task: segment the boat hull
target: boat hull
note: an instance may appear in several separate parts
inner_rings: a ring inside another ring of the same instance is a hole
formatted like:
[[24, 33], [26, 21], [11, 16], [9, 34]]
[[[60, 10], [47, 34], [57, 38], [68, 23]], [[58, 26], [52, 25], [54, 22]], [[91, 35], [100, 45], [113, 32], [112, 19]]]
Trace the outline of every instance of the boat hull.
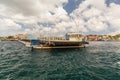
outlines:
[[33, 46], [30, 48], [37, 49], [59, 49], [72, 48], [84, 48], [86, 46], [83, 45], [81, 46], [53, 46], [55, 47], [51, 46]]
[[68, 40], [62, 41], [43, 41], [41, 40], [39, 44], [40, 45], [31, 45], [31, 43], [29, 42], [23, 41], [19, 41], [26, 45], [26, 47], [30, 47], [34, 49], [48, 49], [61, 48], [84, 48], [86, 43], [87, 45], [88, 43], [88, 42], [74, 41], [66, 41]]

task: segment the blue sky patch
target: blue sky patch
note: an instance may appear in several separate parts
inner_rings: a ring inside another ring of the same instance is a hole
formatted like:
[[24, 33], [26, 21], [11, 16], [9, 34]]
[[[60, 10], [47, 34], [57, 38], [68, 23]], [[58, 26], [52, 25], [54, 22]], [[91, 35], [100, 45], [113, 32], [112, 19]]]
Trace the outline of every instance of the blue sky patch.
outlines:
[[83, 0], [69, 0], [69, 1], [64, 7], [64, 8], [68, 13], [69, 14], [76, 9]]
[[109, 7], [110, 3], [120, 4], [120, 0], [106, 0], [107, 7], [108, 5]]

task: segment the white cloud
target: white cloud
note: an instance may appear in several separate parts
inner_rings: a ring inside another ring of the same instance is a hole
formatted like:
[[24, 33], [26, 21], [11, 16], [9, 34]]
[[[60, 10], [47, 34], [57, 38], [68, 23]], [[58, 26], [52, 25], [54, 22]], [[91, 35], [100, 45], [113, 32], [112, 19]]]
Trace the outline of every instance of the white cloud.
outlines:
[[0, 18], [0, 25], [1, 23], [0, 28], [0, 35], [2, 36], [9, 35], [13, 35], [19, 32], [21, 31], [19, 31], [21, 28], [21, 26], [13, 21], [14, 20], [8, 19], [4, 19]]
[[[113, 31], [115, 31], [114, 33], [119, 32], [120, 34], [119, 30], [120, 31], [119, 21], [120, 15], [119, 16], [120, 12], [118, 9], [120, 8], [120, 5], [113, 3], [110, 4], [110, 7], [107, 6], [105, 2], [105, 0], [96, 0], [98, 1], [92, 0], [86, 0], [82, 2], [77, 9], [72, 12], [74, 13], [71, 13], [71, 16], [78, 19], [80, 18], [84, 20], [85, 21], [84, 25], [85, 24], [88, 30], [87, 30], [89, 34], [89, 30], [92, 31], [97, 32], [95, 33], [100, 32], [104, 32], [109, 30], [109, 28], [114, 29]], [[110, 32], [112, 33], [114, 32]]]
[[119, 18], [118, 17], [120, 18], [120, 9], [119, 11], [120, 5], [113, 3], [111, 3], [109, 8], [107, 8], [107, 12], [108, 10], [107, 15], [115, 17]]
[[[114, 29], [115, 32], [114, 33], [118, 33], [120, 30], [119, 21], [120, 23], [120, 10], [118, 10], [120, 7], [120, 5], [113, 3], [110, 4], [110, 7], [107, 6], [105, 2], [105, 0], [96, 0], [98, 1], [92, 0], [85, 0], [69, 15], [63, 7], [64, 2], [65, 3], [68, 3], [68, 0], [0, 0], [0, 22], [1, 26], [0, 27], [0, 31], [8, 32], [6, 31], [11, 30], [13, 30], [17, 32], [23, 28], [18, 24], [15, 23], [18, 22], [25, 25], [26, 28], [21, 32], [25, 32], [24, 31], [27, 33], [33, 33], [40, 34], [38, 33], [45, 34], [56, 34], [70, 32], [76, 32], [89, 33], [90, 31], [99, 32], [99, 33], [110, 29], [108, 28]], [[45, 24], [47, 24], [47, 23], [51, 25], [52, 23], [52, 26], [43, 25], [41, 24], [38, 25], [38, 22]], [[1, 35], [2, 32], [0, 32]], [[112, 33], [114, 32], [110, 32]]]
[[106, 24], [107, 23], [104, 23], [97, 18], [90, 18], [92, 19], [88, 20], [87, 24], [89, 29], [92, 31], [94, 31], [98, 32], [106, 30], [108, 27]]
[[34, 0], [36, 1], [32, 0], [9, 0], [11, 1], [5, 0], [0, 0], [0, 15], [10, 18], [12, 17], [12, 18], [16, 20], [17, 19], [26, 19], [26, 18], [30, 19], [31, 17], [34, 18], [32, 17], [39, 18], [41, 21], [42, 19], [40, 18], [45, 17], [49, 17], [50, 12], [55, 12], [57, 14], [59, 13], [60, 14], [62, 13], [63, 14], [65, 13], [66, 15], [66, 13], [64, 9], [61, 7], [63, 7], [63, 3], [67, 3], [67, 0], [57, 0], [59, 1], [53, 0]]
[[110, 21], [111, 24], [114, 29], [120, 30], [120, 19], [114, 19]]
[[[34, 0], [36, 1], [32, 0], [9, 0], [11, 1], [5, 0], [0, 0], [0, 16], [1, 18], [10, 19], [16, 22], [17, 22], [30, 26], [36, 26], [38, 22], [50, 23], [54, 23], [55, 25], [55, 21], [66, 20], [68, 18], [67, 13], [63, 8], [63, 4], [68, 2], [68, 0]], [[38, 30], [34, 30], [40, 27], [42, 26], [40, 26], [36, 28], [33, 27], [33, 30], [34, 32]], [[5, 23], [4, 21], [2, 22], [1, 23], [3, 27], [2, 28], [4, 28], [4, 26], [7, 26], [3, 24]], [[44, 27], [41, 27], [46, 29], [43, 30], [45, 30], [47, 29]], [[25, 30], [27, 33], [28, 31], [27, 29], [27, 31]], [[14, 26], [16, 25], [12, 26], [15, 28]], [[6, 29], [6, 28], [4, 29], [5, 31]], [[51, 14], [53, 13], [54, 15]], [[2, 30], [4, 30], [2, 29], [0, 29]], [[63, 16], [60, 16], [61, 15]]]
[[96, 0], [98, 1], [92, 0], [85, 0], [88, 4], [98, 9], [103, 10], [106, 8], [105, 0]]
[[0, 24], [1, 24], [0, 26], [0, 30], [17, 30], [21, 29], [21, 26], [18, 24], [17, 24], [13, 21], [9, 19], [0, 19]]
[[82, 17], [83, 16], [86, 18], [91, 18], [95, 16], [101, 15], [101, 10], [95, 9], [97, 8], [92, 7], [91, 9], [88, 9], [82, 13]]

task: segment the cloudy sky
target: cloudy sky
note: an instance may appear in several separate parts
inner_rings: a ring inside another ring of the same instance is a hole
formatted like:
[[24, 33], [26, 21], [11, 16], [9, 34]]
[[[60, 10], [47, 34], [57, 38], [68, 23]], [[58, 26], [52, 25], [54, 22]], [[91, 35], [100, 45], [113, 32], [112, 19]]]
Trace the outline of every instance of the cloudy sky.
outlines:
[[79, 32], [85, 34], [113, 34], [120, 33], [120, 0], [0, 0], [0, 36], [13, 35], [20, 33], [38, 34], [53, 35], [59, 35], [64, 34], [68, 32]]

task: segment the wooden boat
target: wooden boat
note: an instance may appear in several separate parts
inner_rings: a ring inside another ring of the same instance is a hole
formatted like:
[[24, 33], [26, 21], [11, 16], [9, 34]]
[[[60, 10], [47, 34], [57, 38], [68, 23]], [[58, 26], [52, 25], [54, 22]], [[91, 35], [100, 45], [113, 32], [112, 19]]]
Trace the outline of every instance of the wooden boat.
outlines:
[[73, 33], [69, 34], [71, 33], [67, 34], [66, 35], [63, 39], [63, 36], [62, 38], [60, 37], [45, 37], [41, 39], [34, 39], [27, 41], [28, 40], [25, 41], [24, 39], [23, 43], [28, 47], [31, 47], [35, 49], [41, 49], [56, 48], [78, 48], [85, 47], [85, 44], [89, 44], [88, 43], [85, 39], [86, 37], [80, 34]]

